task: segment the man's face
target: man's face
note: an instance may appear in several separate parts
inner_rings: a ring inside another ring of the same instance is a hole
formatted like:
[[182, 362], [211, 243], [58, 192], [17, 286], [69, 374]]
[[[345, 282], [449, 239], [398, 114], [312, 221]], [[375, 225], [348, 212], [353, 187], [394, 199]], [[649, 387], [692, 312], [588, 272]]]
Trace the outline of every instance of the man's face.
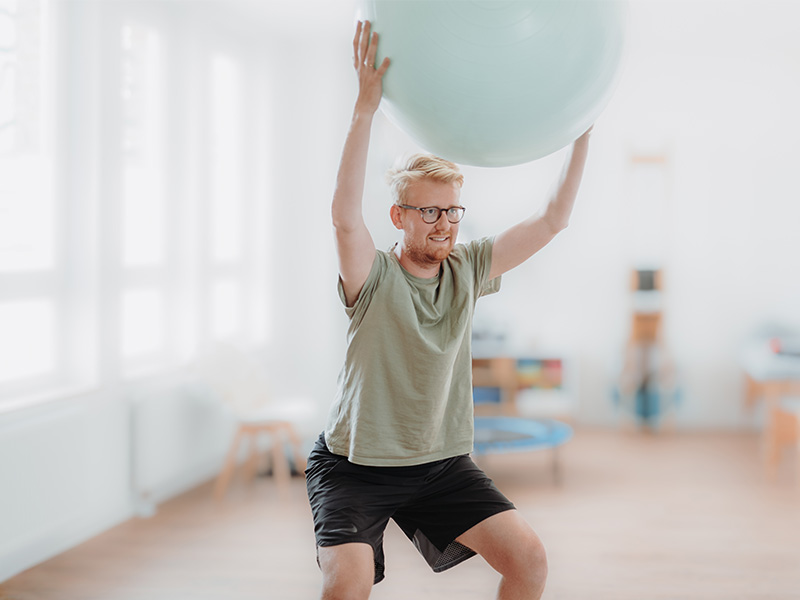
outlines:
[[[450, 223], [444, 213], [440, 213], [439, 219], [433, 224], [424, 223], [420, 211], [393, 207], [392, 215], [395, 226], [404, 231], [403, 250], [407, 257], [420, 266], [427, 267], [439, 264], [447, 258], [456, 241], [459, 225]], [[426, 179], [411, 183], [407, 191], [405, 204], [419, 208], [428, 207], [449, 208], [459, 206], [460, 188], [455, 184], [450, 184]]]

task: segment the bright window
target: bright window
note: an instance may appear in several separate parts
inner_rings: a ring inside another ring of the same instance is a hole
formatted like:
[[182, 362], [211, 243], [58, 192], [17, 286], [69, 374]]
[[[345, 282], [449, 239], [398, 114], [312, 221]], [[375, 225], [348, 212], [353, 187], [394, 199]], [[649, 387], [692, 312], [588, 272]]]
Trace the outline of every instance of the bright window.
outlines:
[[236, 335], [241, 330], [242, 322], [242, 298], [240, 286], [237, 281], [229, 281], [223, 280], [215, 283], [212, 288], [211, 300], [212, 306], [212, 334], [214, 338], [219, 339], [229, 338]]
[[219, 263], [241, 259], [243, 254], [243, 169], [244, 143], [242, 77], [240, 68], [234, 60], [226, 56], [217, 56], [212, 60], [210, 97], [211, 101], [210, 123], [211, 127], [210, 162], [211, 184], [210, 215], [211, 253], [215, 262]]
[[[167, 3], [81, 3], [80, 11], [55, 0], [0, 0], [0, 407], [20, 406], [59, 393], [64, 385], [77, 386], [184, 366], [197, 347], [214, 338], [257, 344], [266, 342], [270, 245], [266, 235], [269, 153], [267, 83], [256, 65], [237, 44], [225, 45], [225, 35], [209, 37], [185, 23], [178, 23]], [[189, 59], [185, 44], [194, 48]]]
[[210, 145], [208, 154], [209, 192], [206, 216], [206, 228], [209, 238], [208, 264], [203, 267], [207, 275], [208, 304], [206, 333], [213, 339], [245, 339], [253, 325], [247, 322], [245, 307], [254, 300], [253, 283], [245, 276], [253, 258], [250, 251], [253, 241], [253, 204], [248, 194], [250, 190], [246, 177], [251, 175], [245, 168], [251, 134], [244, 126], [247, 118], [245, 84], [242, 65], [232, 55], [218, 54], [211, 57], [209, 75], [209, 129]]
[[164, 294], [158, 290], [132, 290], [124, 293], [122, 307], [122, 332], [123, 356], [127, 359], [133, 359], [150, 356], [157, 353], [163, 349], [165, 345], [166, 312]]
[[49, 9], [51, 5], [47, 0], [0, 0], [0, 403], [11, 391], [32, 392], [52, 383], [63, 370], [60, 349], [60, 329], [63, 316], [62, 284], [57, 258], [57, 246], [60, 230], [53, 188], [53, 66]]
[[141, 25], [128, 23], [122, 28], [122, 108], [123, 204], [122, 211], [123, 233], [123, 265], [128, 266], [144, 266], [163, 265], [166, 255], [166, 226], [164, 180], [164, 123], [164, 93], [163, 52], [159, 38], [153, 29]]
[[0, 382], [5, 383], [30, 377], [46, 375], [53, 372], [57, 367], [56, 348], [57, 343], [55, 310], [54, 301], [45, 299], [29, 299], [15, 302], [0, 302], [0, 330], [3, 334], [0, 338]]
[[55, 206], [52, 192], [51, 155], [51, 123], [48, 104], [50, 65], [46, 36], [48, 3], [38, 0], [0, 0], [0, 174], [0, 272], [53, 269], [55, 265]]
[[120, 217], [122, 234], [121, 265], [123, 273], [123, 288], [121, 292], [121, 349], [125, 372], [164, 366], [169, 360], [172, 342], [168, 336], [170, 280], [168, 244], [168, 231], [181, 236], [180, 225], [169, 222], [165, 189], [168, 160], [165, 149], [167, 136], [165, 51], [158, 31], [151, 25], [137, 21], [127, 21], [122, 26], [120, 38], [121, 47], [120, 82], [121, 145], [120, 149], [122, 189]]
[[[47, 158], [37, 154], [20, 155], [0, 155], [0, 248], [0, 272], [11, 272], [52, 270], [55, 266], [55, 209], [51, 186], [51, 167]], [[0, 88], [0, 97], [4, 94]]]

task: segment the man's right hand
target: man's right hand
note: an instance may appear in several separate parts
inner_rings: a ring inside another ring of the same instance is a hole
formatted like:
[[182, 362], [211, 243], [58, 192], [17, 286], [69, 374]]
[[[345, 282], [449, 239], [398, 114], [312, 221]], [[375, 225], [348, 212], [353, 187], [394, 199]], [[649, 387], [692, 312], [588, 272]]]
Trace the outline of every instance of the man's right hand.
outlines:
[[358, 75], [359, 85], [359, 92], [356, 104], [356, 111], [371, 114], [377, 111], [382, 95], [382, 77], [388, 68], [390, 61], [388, 57], [384, 58], [379, 68], [375, 67], [378, 36], [376, 32], [371, 33], [371, 25], [369, 21], [362, 22], [359, 20], [353, 42], [354, 54], [354, 66]]

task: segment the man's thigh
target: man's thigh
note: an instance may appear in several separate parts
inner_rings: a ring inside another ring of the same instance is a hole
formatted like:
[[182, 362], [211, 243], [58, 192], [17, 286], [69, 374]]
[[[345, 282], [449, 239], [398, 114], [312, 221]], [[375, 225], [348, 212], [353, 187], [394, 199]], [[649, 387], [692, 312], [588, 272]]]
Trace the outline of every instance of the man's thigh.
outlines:
[[516, 510], [508, 510], [494, 515], [480, 522], [458, 537], [457, 541], [478, 553], [497, 571], [504, 574], [520, 566], [528, 565], [532, 562], [546, 561], [543, 544], [533, 529]]
[[367, 598], [374, 584], [375, 574], [375, 569], [373, 548], [369, 544], [363, 543], [348, 543], [340, 545], [325, 547], [318, 547], [318, 562], [323, 575], [323, 599], [326, 593], [332, 597]]

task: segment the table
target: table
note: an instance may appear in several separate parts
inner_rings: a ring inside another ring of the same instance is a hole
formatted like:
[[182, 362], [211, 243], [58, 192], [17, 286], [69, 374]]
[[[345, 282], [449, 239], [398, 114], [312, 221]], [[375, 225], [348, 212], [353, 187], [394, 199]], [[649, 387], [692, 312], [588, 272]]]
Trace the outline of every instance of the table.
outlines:
[[769, 475], [774, 478], [780, 461], [782, 448], [788, 445], [796, 445], [800, 454], [800, 409], [796, 400], [791, 396], [800, 396], [800, 357], [792, 355], [776, 353], [770, 349], [768, 341], [747, 345], [742, 354], [742, 365], [745, 381], [745, 407], [752, 408], [760, 397], [766, 403], [767, 419], [764, 431], [765, 456]]
[[503, 416], [475, 417], [474, 454], [478, 456], [489, 454], [553, 449], [553, 471], [555, 482], [561, 482], [561, 475], [558, 448], [572, 437], [573, 429], [565, 423], [551, 419], [531, 419]]
[[752, 407], [760, 397], [768, 401], [775, 401], [786, 395], [800, 394], [800, 357], [788, 354], [782, 354], [772, 351], [768, 339], [748, 343], [741, 355], [741, 363], [745, 377], [745, 403], [746, 407]]

